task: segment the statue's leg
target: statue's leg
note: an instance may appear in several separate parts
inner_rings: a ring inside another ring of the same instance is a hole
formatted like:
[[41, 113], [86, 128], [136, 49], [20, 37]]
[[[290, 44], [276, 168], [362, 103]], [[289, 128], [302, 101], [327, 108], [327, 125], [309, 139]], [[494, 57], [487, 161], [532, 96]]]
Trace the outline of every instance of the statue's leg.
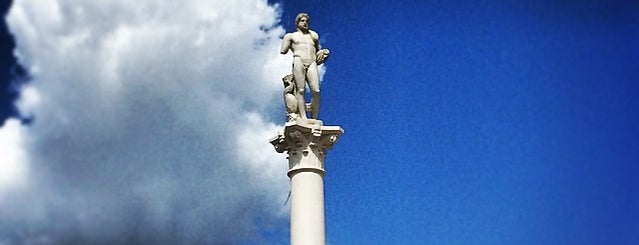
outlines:
[[312, 96], [311, 105], [312, 118], [319, 119], [320, 99], [320, 92], [319, 75], [317, 65], [314, 61], [309, 67], [307, 71], [307, 77], [310, 91]]
[[297, 108], [299, 112], [299, 116], [303, 119], [307, 119], [306, 112], [305, 97], [305, 84], [306, 72], [303, 63], [299, 57], [294, 57], [293, 66], [293, 71], [295, 86], [295, 90], [294, 94], [297, 100], [298, 105]]

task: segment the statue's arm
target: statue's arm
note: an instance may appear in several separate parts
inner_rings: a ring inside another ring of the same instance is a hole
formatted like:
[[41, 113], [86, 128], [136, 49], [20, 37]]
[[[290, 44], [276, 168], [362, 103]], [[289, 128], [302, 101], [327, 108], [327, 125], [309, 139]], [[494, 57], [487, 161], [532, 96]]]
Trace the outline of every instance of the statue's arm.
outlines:
[[319, 37], [318, 33], [317, 33], [314, 31], [310, 31], [315, 44], [315, 48], [317, 51], [321, 50], [321, 46], [319, 41]]
[[281, 47], [281, 49], [280, 53], [282, 54], [286, 54], [288, 51], [290, 49], [292, 40], [290, 34], [286, 34], [283, 39]]
[[328, 58], [330, 53], [331, 52], [327, 49], [321, 49], [321, 45], [319, 41], [319, 36], [316, 32], [312, 31], [311, 30], [311, 34], [314, 40], [315, 46], [316, 51], [317, 49], [316, 58], [316, 63], [319, 65], [323, 64]]

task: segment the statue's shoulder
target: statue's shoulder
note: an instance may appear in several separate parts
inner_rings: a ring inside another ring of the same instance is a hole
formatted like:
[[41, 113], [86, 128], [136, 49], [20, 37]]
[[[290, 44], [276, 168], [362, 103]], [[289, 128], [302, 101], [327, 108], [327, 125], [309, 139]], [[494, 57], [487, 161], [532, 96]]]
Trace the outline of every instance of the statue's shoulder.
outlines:
[[314, 39], [318, 39], [319, 37], [318, 33], [312, 30], [309, 30], [310, 34]]
[[287, 38], [293, 40], [297, 39], [302, 38], [303, 34], [299, 32], [293, 32], [285, 34], [284, 38]]

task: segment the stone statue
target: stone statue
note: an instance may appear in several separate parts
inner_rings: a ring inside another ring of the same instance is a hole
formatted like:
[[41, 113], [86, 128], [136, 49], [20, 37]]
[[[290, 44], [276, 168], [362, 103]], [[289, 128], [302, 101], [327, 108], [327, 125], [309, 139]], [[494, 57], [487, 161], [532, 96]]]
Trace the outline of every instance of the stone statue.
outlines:
[[295, 86], [294, 77], [292, 73], [283, 77], [282, 79], [284, 86], [284, 91], [283, 93], [286, 111], [287, 119], [288, 122], [295, 121], [297, 120], [299, 111], [298, 110], [298, 101], [295, 95]]
[[[319, 42], [319, 35], [315, 32], [309, 29], [309, 16], [305, 13], [299, 13], [295, 19], [296, 27], [296, 31], [292, 33], [288, 33], [284, 36], [281, 48], [281, 54], [287, 54], [289, 49], [293, 51], [293, 73], [284, 77], [283, 80], [285, 88], [284, 94], [287, 113], [287, 120], [292, 121], [300, 119], [307, 120], [307, 112], [310, 108], [312, 119], [318, 119], [320, 98], [319, 75], [317, 66], [325, 62], [330, 53], [328, 49], [321, 49]], [[305, 87], [307, 83], [311, 93], [311, 102], [308, 107], [305, 100]]]
[[[287, 121], [284, 126], [270, 142], [278, 153], [287, 153], [288, 169], [287, 175], [290, 179], [291, 188], [290, 197], [291, 206], [290, 233], [290, 245], [326, 244], [325, 233], [324, 198], [324, 176], [326, 172], [324, 168], [326, 155], [344, 132], [340, 126], [325, 126], [318, 117], [320, 98], [320, 90], [318, 66], [325, 62], [329, 55], [329, 50], [320, 48], [319, 37], [317, 33], [309, 29], [309, 16], [305, 13], [299, 13], [295, 19], [296, 31], [285, 35], [281, 47], [281, 54], [287, 54], [291, 49], [293, 54], [292, 73], [282, 78], [284, 89], [283, 94], [287, 117]], [[306, 104], [306, 86], [308, 86], [311, 96], [311, 102]], [[306, 114], [310, 111], [310, 117]]]

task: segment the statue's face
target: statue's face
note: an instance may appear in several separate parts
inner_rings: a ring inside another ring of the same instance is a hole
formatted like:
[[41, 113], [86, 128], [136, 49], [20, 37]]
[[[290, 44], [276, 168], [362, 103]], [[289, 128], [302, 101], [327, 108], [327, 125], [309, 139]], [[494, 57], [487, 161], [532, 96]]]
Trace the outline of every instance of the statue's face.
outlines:
[[308, 30], [309, 26], [308, 19], [307, 17], [301, 17], [297, 23], [297, 27], [300, 29], [304, 30]]

